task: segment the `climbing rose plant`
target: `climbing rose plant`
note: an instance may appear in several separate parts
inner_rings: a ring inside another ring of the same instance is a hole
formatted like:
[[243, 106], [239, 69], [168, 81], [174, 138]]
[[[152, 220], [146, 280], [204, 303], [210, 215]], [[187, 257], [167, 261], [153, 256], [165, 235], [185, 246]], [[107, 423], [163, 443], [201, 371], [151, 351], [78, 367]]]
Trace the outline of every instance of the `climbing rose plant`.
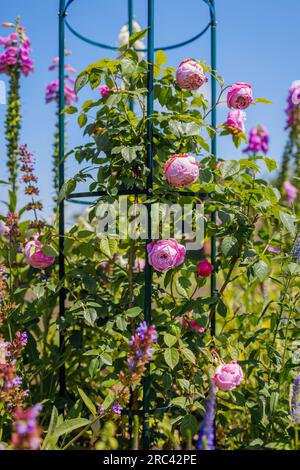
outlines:
[[[295, 219], [276, 187], [261, 177], [261, 163], [272, 173], [277, 164], [266, 155], [266, 135], [258, 134], [265, 146], [254, 152], [253, 147], [238, 160], [223, 160], [221, 147], [219, 156], [211, 154], [209, 142], [214, 135], [230, 135], [237, 146], [245, 139], [245, 113], [251, 113], [251, 105], [262, 101], [249, 84], [242, 82], [226, 86], [221, 78], [204, 63], [192, 58], [182, 61], [177, 70], [167, 66], [163, 51], [156, 52], [154, 88], [155, 110], [152, 115], [154, 154], [153, 190], [143, 194], [149, 172], [147, 165], [147, 62], [131, 47], [135, 40], [141, 40], [145, 32], [140, 32], [123, 46], [117, 59], [100, 59], [78, 75], [75, 85], [76, 95], [84, 87], [90, 87], [91, 98], [77, 107], [70, 103], [63, 113], [76, 116], [86, 141], [65, 156], [83, 164], [83, 169], [66, 182], [59, 195], [60, 200], [68, 198], [80, 183], [91, 191], [105, 192], [65, 234], [65, 316], [58, 316], [58, 293], [61, 286], [57, 265], [58, 245], [57, 229], [42, 220], [32, 154], [24, 144], [18, 151], [22, 169], [24, 190], [29, 199], [28, 206], [15, 212], [1, 215], [0, 234], [0, 306], [1, 318], [0, 363], [1, 449], [92, 449], [141, 448], [142, 421], [138, 412], [128, 420], [128, 409], [142, 411], [143, 383], [148, 379], [151, 409], [166, 407], [164, 413], [150, 415], [151, 447], [162, 449], [296, 449], [299, 420], [299, 322], [298, 307], [300, 243]], [[186, 237], [179, 240], [173, 235], [148, 242], [133, 238], [104, 237], [97, 230], [101, 202], [115, 202], [119, 191], [140, 192], [127, 198], [131, 223], [142, 203], [188, 204], [195, 201], [204, 205], [204, 247], [195, 251], [189, 250]], [[218, 104], [226, 97], [230, 113], [226, 122], [213, 130], [209, 122], [211, 109], [201, 87], [215, 75], [220, 85]], [[151, 324], [147, 324], [143, 318], [145, 267], [147, 259], [153, 273]], [[217, 240], [217, 261], [212, 265], [210, 258], [210, 237]], [[211, 296], [209, 281], [211, 273], [217, 274], [217, 293]], [[66, 391], [61, 387], [61, 372], [65, 372]], [[216, 315], [216, 331], [214, 337], [209, 333]], [[64, 348], [58, 341], [64, 337]]]

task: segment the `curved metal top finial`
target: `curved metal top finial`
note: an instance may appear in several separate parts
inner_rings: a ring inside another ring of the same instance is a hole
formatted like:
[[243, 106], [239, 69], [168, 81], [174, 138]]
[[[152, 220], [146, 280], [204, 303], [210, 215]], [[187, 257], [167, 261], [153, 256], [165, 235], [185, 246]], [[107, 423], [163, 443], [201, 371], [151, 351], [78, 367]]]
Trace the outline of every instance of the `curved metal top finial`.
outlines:
[[[162, 46], [154, 48], [155, 51], [160, 50], [170, 50], [179, 48], [191, 43], [195, 41], [205, 34], [209, 28], [215, 26], [216, 22], [215, 15], [215, 5], [214, 0], [201, 0], [208, 5], [210, 12], [210, 22], [206, 25], [204, 29], [197, 34], [191, 38], [176, 44], [171, 45], [167, 46]], [[87, 43], [104, 49], [113, 50], [117, 50], [118, 47], [99, 42], [88, 38], [83, 35], [74, 29], [66, 19], [64, 18], [65, 23], [70, 32], [78, 38], [83, 41]], [[67, 11], [70, 6], [75, 0], [68, 0], [63, 13], [63, 16], [66, 17]], [[137, 49], [138, 52], [147, 52], [147, 49]]]

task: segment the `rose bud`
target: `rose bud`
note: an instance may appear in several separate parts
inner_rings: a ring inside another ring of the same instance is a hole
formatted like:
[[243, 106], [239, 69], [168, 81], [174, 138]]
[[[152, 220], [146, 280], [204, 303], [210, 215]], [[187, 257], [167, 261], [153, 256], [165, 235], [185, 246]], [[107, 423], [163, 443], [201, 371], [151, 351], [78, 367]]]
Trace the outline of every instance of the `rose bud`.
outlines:
[[200, 277], [209, 277], [214, 269], [211, 263], [206, 259], [202, 261], [200, 261], [197, 265], [197, 275]]

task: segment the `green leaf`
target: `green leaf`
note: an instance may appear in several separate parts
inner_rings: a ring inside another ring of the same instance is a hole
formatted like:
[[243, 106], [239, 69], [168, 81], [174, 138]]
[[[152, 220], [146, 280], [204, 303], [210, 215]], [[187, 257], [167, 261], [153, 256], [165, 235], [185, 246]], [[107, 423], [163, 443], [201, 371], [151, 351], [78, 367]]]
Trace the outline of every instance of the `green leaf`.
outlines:
[[94, 377], [98, 372], [99, 366], [99, 358], [94, 358], [90, 361], [89, 366], [89, 368], [88, 369], [90, 377]]
[[186, 359], [194, 364], [196, 363], [196, 359], [194, 354], [191, 350], [187, 348], [183, 348], [181, 351], [183, 355]]
[[87, 118], [86, 114], [80, 114], [78, 117], [78, 123], [81, 129], [87, 122]]
[[178, 363], [179, 361], [179, 354], [177, 350], [173, 348], [168, 348], [164, 353], [164, 357], [167, 364], [171, 369], [174, 369]]
[[231, 257], [236, 255], [238, 250], [238, 242], [236, 238], [232, 236], [225, 236], [222, 241], [221, 246], [221, 250], [222, 252], [226, 257], [229, 256]]
[[112, 107], [117, 105], [121, 100], [122, 98], [121, 93], [119, 93], [115, 92], [109, 96], [105, 102], [105, 103], [108, 108], [112, 108]]
[[174, 120], [170, 120], [169, 123], [169, 128], [172, 134], [173, 134], [177, 137], [182, 137], [184, 133], [184, 130], [182, 124], [178, 121]]
[[101, 405], [101, 407], [102, 407], [106, 410], [112, 405], [115, 400], [116, 396], [116, 394], [111, 390], [109, 390], [107, 395], [105, 399]]
[[100, 244], [100, 249], [108, 258], [112, 259], [117, 250], [118, 245], [116, 240], [112, 238], [105, 237], [101, 239]]
[[183, 277], [178, 277], [180, 278], [176, 278], [175, 285], [176, 291], [177, 289], [178, 294], [185, 298], [187, 298], [189, 297], [187, 289], [190, 287], [190, 281], [187, 279]]
[[272, 101], [268, 100], [264, 98], [259, 98], [261, 97], [257, 98], [256, 97], [255, 104], [259, 103], [268, 104], [268, 105], [272, 104]]
[[146, 34], [148, 30], [148, 28], [142, 30], [132, 34], [129, 39], [129, 47], [133, 46], [135, 42], [145, 37]]
[[86, 101], [82, 104], [82, 110], [85, 112], [89, 111], [90, 108], [94, 105], [94, 101], [91, 99], [90, 99]]
[[137, 317], [142, 311], [143, 310], [139, 307], [133, 307], [131, 308], [126, 311], [125, 310], [125, 315], [126, 315], [132, 318]]
[[93, 236], [93, 232], [92, 232], [88, 230], [82, 230], [80, 231], [79, 231], [77, 235], [79, 239], [85, 239], [91, 236], [92, 234]]
[[194, 122], [191, 122], [186, 125], [184, 134], [187, 136], [192, 136], [200, 134], [201, 130], [202, 130], [202, 126]]
[[170, 283], [172, 279], [173, 274], [172, 270], [170, 270], [166, 272], [164, 279], [164, 287], [167, 288], [167, 287]]
[[232, 176], [236, 175], [240, 170], [240, 163], [234, 160], [229, 160], [221, 163], [220, 169], [222, 177], [225, 179]]
[[166, 54], [165, 54], [163, 50], [157, 50], [155, 56], [155, 62], [158, 67], [160, 67], [166, 64], [167, 60]]
[[56, 257], [58, 254], [55, 249], [50, 246], [46, 245], [43, 245], [42, 250], [43, 253], [47, 256], [52, 257]]
[[33, 295], [38, 299], [42, 298], [45, 294], [45, 288], [42, 286], [37, 285], [32, 288]]
[[291, 275], [294, 275], [299, 274], [300, 270], [300, 266], [296, 263], [289, 263], [287, 267]]
[[129, 75], [135, 73], [136, 73], [138, 65], [132, 60], [127, 57], [126, 57], [121, 60], [122, 75], [127, 75], [125, 74]]
[[74, 90], [75, 90], [76, 94], [88, 83], [89, 79], [89, 77], [87, 73], [82, 73], [76, 78]]
[[269, 171], [271, 172], [278, 168], [278, 165], [276, 161], [268, 157], [264, 157], [264, 159], [263, 159]]
[[103, 352], [100, 356], [100, 358], [103, 364], [108, 365], [112, 365], [112, 359], [111, 355], [108, 355], [110, 354]]
[[58, 411], [56, 407], [54, 405], [52, 411], [49, 425], [48, 430], [47, 436], [48, 434], [53, 435], [55, 430], [57, 426], [58, 418]]
[[54, 438], [57, 438], [63, 435], [68, 434], [73, 431], [77, 429], [88, 425], [91, 422], [87, 419], [81, 418], [75, 418], [66, 421], [57, 427], [55, 432], [54, 434]]
[[92, 308], [91, 308], [84, 310], [84, 319], [87, 325], [92, 326], [94, 326], [96, 321], [98, 317], [96, 310]]
[[223, 317], [225, 317], [227, 313], [227, 307], [225, 303], [224, 303], [222, 299], [219, 299], [217, 306], [217, 313], [219, 314]]
[[82, 355], [87, 356], [99, 356], [99, 350], [97, 349], [92, 349], [87, 351]]
[[136, 147], [123, 147], [121, 151], [121, 153], [124, 159], [125, 160], [130, 163], [134, 161], [137, 157], [137, 151]]
[[95, 416], [97, 413], [96, 408], [92, 401], [85, 393], [82, 389], [78, 387], [78, 392], [80, 395], [84, 403], [91, 413]]
[[76, 183], [72, 178], [64, 183], [59, 193], [58, 198], [58, 202], [62, 202], [63, 198], [64, 199], [76, 189]]
[[260, 260], [258, 262], [253, 265], [253, 271], [255, 275], [256, 276], [258, 277], [260, 281], [262, 281], [266, 278], [269, 273], [269, 267], [264, 261]]
[[119, 330], [124, 331], [126, 330], [128, 324], [124, 317], [122, 316], [118, 316], [116, 320], [116, 324]]
[[188, 398], [184, 396], [179, 396], [181, 397], [177, 397], [171, 400], [171, 404], [172, 404], [179, 407], [186, 408], [189, 402]]
[[287, 213], [283, 212], [280, 211], [279, 214], [280, 219], [282, 223], [289, 233], [294, 236], [296, 235], [296, 231], [295, 222], [296, 222], [295, 217]]
[[61, 112], [61, 114], [74, 114], [78, 112], [78, 111], [77, 107], [73, 106], [71, 106], [64, 108]]
[[164, 341], [167, 346], [171, 348], [175, 343], [176, 345], [177, 339], [177, 337], [172, 335], [168, 333], [167, 332], [164, 336]]
[[180, 429], [183, 435], [186, 440], [190, 440], [195, 433], [197, 432], [198, 428], [198, 423], [196, 418], [192, 415], [186, 415], [183, 419], [183, 420], [181, 424]]
[[53, 437], [54, 434], [58, 424], [58, 419], [59, 419], [57, 407], [53, 406], [51, 414], [50, 422], [48, 428], [47, 434], [43, 442], [42, 446], [42, 450], [46, 449], [47, 450], [54, 449], [57, 442], [57, 437], [55, 440]]

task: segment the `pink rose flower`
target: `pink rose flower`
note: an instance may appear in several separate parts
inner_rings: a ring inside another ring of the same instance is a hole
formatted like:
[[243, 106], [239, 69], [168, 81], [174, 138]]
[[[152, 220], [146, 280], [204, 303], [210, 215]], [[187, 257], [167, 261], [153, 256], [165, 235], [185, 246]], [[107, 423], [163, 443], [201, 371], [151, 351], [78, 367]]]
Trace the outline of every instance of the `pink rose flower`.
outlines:
[[227, 94], [227, 104], [229, 108], [239, 109], [242, 110], [247, 108], [253, 101], [253, 97], [252, 88], [249, 84], [242, 82], [238, 82], [231, 86]]
[[180, 316], [179, 318], [178, 316], [178, 320], [180, 324], [181, 324], [183, 328], [187, 328], [189, 324], [188, 323], [186, 319], [185, 320], [184, 316]]
[[200, 326], [200, 325], [197, 324], [195, 320], [191, 320], [190, 323], [190, 327], [199, 333], [203, 333], [205, 332], [205, 328]]
[[98, 88], [99, 92], [100, 91], [102, 98], [107, 98], [111, 95], [109, 94], [113, 91], [106, 85], [103, 85]]
[[205, 332], [205, 328], [202, 327], [197, 324], [195, 320], [192, 319], [193, 315], [193, 311], [191, 311], [186, 314], [186, 318], [183, 316], [178, 317], [178, 320], [182, 327], [186, 328], [190, 327], [194, 330], [200, 333], [204, 333]]
[[229, 111], [226, 124], [227, 129], [230, 133], [235, 135], [240, 133], [244, 133], [245, 131], [244, 121], [246, 120], [246, 113], [243, 111], [239, 109], [236, 109]]
[[296, 200], [298, 192], [298, 189], [292, 184], [288, 181], [285, 181], [283, 184], [287, 199], [289, 205], [290, 205]]
[[197, 275], [201, 277], [209, 277], [214, 269], [211, 263], [206, 259], [202, 261], [200, 261], [197, 265]]
[[221, 364], [217, 367], [214, 375], [213, 380], [216, 386], [221, 390], [226, 391], [234, 389], [240, 384], [244, 377], [243, 372], [241, 368], [238, 363], [232, 361], [227, 364]]
[[176, 74], [176, 82], [179, 88], [189, 90], [191, 91], [199, 88], [208, 81], [203, 69], [197, 62], [192, 59], [186, 59], [179, 64]]
[[177, 187], [187, 187], [196, 181], [199, 177], [199, 166], [194, 157], [189, 156], [186, 152], [183, 154], [175, 154], [170, 157], [165, 164], [163, 168], [164, 173], [170, 185]]
[[25, 258], [27, 263], [33, 267], [38, 269], [42, 269], [47, 267], [51, 265], [55, 262], [55, 257], [51, 257], [44, 254], [42, 250], [42, 246], [43, 246], [41, 242], [37, 240], [31, 240], [26, 244], [25, 249]]
[[156, 242], [152, 242], [147, 245], [148, 259], [151, 266], [158, 271], [162, 272], [175, 267], [183, 263], [185, 256], [186, 250], [184, 246], [180, 244], [174, 239], [169, 239], [165, 240], [160, 240]]

